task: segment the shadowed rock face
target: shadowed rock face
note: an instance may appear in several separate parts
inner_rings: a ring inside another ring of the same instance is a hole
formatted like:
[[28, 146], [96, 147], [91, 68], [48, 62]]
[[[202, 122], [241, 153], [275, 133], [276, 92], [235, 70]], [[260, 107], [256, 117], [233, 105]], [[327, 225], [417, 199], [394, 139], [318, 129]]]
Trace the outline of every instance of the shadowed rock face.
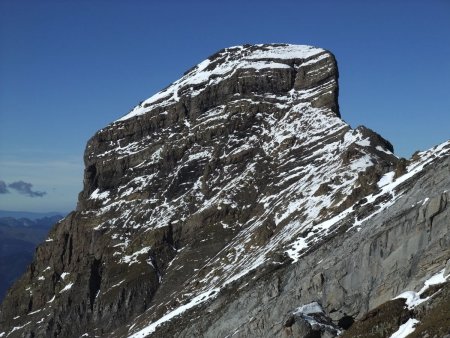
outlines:
[[[336, 62], [332, 54], [319, 48], [279, 44], [237, 46], [220, 51], [187, 72], [181, 79], [137, 106], [128, 114], [98, 132], [86, 146], [84, 186], [76, 209], [52, 230], [46, 242], [38, 248], [33, 264], [8, 294], [1, 308], [1, 329], [10, 336], [117, 337], [134, 336], [228, 336], [234, 334], [239, 337], [333, 336], [371, 309], [395, 296], [406, 287], [414, 287], [449, 258], [448, 251], [429, 248], [437, 242], [443, 248], [448, 241], [445, 229], [446, 203], [434, 202], [425, 210], [424, 198], [440, 195], [448, 183], [448, 144], [418, 155], [414, 162], [401, 162], [392, 153], [392, 144], [364, 126], [352, 129], [340, 119]], [[425, 177], [434, 177], [431, 167], [436, 169], [442, 179], [426, 189], [416, 183]], [[430, 222], [441, 225], [430, 234]]]

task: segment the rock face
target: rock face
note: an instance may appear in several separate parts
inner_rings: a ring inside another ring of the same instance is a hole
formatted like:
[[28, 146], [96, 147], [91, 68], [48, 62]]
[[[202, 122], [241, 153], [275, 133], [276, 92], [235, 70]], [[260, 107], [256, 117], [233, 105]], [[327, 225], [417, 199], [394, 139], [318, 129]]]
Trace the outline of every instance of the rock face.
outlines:
[[[1, 307], [0, 320], [0, 337], [147, 337], [333, 337], [362, 323], [365, 314], [405, 291], [418, 289], [426, 279], [442, 270], [450, 256], [449, 218], [450, 142], [417, 155], [410, 161], [398, 160], [389, 142], [365, 127], [351, 128], [340, 118], [336, 61], [331, 53], [315, 47], [275, 44], [231, 47], [217, 53], [190, 70], [179, 80], [136, 107], [128, 114], [100, 131], [89, 141], [86, 149], [84, 187], [76, 210], [55, 226], [46, 242], [37, 249], [33, 264], [9, 292]], [[386, 326], [380, 337], [396, 330], [408, 318], [426, 322], [427, 315], [439, 310], [439, 295], [426, 302], [431, 305], [416, 314], [402, 311], [402, 300], [384, 308], [399, 308], [397, 321]]]

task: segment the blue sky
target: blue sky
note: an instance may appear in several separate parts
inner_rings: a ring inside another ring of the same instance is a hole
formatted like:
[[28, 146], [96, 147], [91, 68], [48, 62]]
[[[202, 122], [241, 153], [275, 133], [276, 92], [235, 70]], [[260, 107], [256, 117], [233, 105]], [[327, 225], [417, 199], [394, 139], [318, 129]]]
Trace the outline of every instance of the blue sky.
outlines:
[[[336, 55], [340, 72], [340, 106], [343, 119], [354, 127], [362, 124], [376, 131], [392, 142], [398, 155], [407, 157], [417, 149], [425, 149], [450, 138], [450, 2], [443, 0], [419, 1], [214, 1], [74, 1], [16, 1], [1, 0], [0, 9], [0, 209], [35, 211], [69, 211], [75, 208], [77, 196], [82, 187], [83, 154], [86, 141], [98, 130], [126, 113], [135, 105], [180, 77], [182, 73], [221, 48], [246, 43], [282, 42], [312, 45], [328, 49]], [[13, 182], [26, 182], [33, 186], [19, 185], [8, 188]], [[2, 181], [9, 193], [2, 193]]]

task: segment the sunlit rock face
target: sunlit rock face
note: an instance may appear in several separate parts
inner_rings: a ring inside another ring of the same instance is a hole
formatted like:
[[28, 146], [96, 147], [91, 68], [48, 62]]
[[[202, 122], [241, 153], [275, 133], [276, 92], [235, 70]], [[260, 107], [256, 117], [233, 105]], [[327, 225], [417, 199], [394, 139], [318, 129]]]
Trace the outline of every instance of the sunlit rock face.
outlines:
[[[396, 296], [407, 287], [414, 288], [450, 258], [448, 247], [448, 210], [446, 202], [428, 202], [427, 197], [447, 201], [449, 143], [416, 155], [411, 161], [399, 160], [393, 153], [392, 144], [364, 126], [353, 129], [341, 119], [338, 104], [338, 71], [334, 56], [329, 51], [309, 46], [273, 44], [236, 46], [222, 50], [191, 69], [181, 78], [93, 136], [86, 146], [84, 184], [76, 210], [55, 226], [46, 242], [38, 248], [34, 262], [22, 278], [10, 291], [1, 308], [1, 330], [5, 336], [112, 337], [177, 337], [284, 337], [314, 334], [335, 336], [368, 311]], [[433, 177], [442, 177], [432, 184]]]

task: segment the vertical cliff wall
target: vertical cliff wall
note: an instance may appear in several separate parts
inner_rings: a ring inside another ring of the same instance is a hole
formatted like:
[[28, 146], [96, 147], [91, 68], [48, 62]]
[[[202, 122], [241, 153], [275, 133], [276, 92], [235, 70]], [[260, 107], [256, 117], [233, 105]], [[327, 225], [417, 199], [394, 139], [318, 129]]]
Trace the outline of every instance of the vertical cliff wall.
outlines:
[[[353, 129], [340, 118], [338, 102], [338, 72], [334, 55], [322, 49], [308, 46], [275, 44], [236, 46], [220, 51], [187, 72], [181, 79], [137, 106], [129, 113], [96, 133], [86, 146], [84, 184], [76, 210], [55, 226], [46, 242], [38, 248], [33, 264], [9, 292], [0, 309], [0, 336], [74, 337], [177, 336], [272, 336], [288, 334], [301, 323], [307, 331], [315, 326], [298, 316], [290, 317], [296, 308], [315, 302], [324, 314], [315, 333], [336, 335], [342, 328], [339, 323], [346, 318], [356, 319], [406, 287], [412, 287], [448, 258], [448, 250], [442, 249], [438, 255], [433, 249], [437, 240], [443, 248], [447, 242], [445, 217], [441, 230], [426, 239], [427, 228], [421, 226], [446, 210], [446, 204], [432, 217], [433, 212], [406, 206], [436, 195], [449, 184], [445, 177], [429, 191], [420, 192], [416, 182], [429, 174], [429, 169], [448, 158], [448, 143], [431, 152], [421, 154], [411, 163], [396, 158], [391, 143], [364, 126]], [[418, 252], [400, 245], [403, 241], [417, 243]], [[402, 217], [409, 220], [411, 226], [395, 221]], [[423, 269], [412, 269], [417, 262], [424, 265]], [[426, 212], [419, 222], [414, 214]], [[419, 260], [418, 253], [431, 256]], [[404, 264], [405, 271], [392, 268]]]

